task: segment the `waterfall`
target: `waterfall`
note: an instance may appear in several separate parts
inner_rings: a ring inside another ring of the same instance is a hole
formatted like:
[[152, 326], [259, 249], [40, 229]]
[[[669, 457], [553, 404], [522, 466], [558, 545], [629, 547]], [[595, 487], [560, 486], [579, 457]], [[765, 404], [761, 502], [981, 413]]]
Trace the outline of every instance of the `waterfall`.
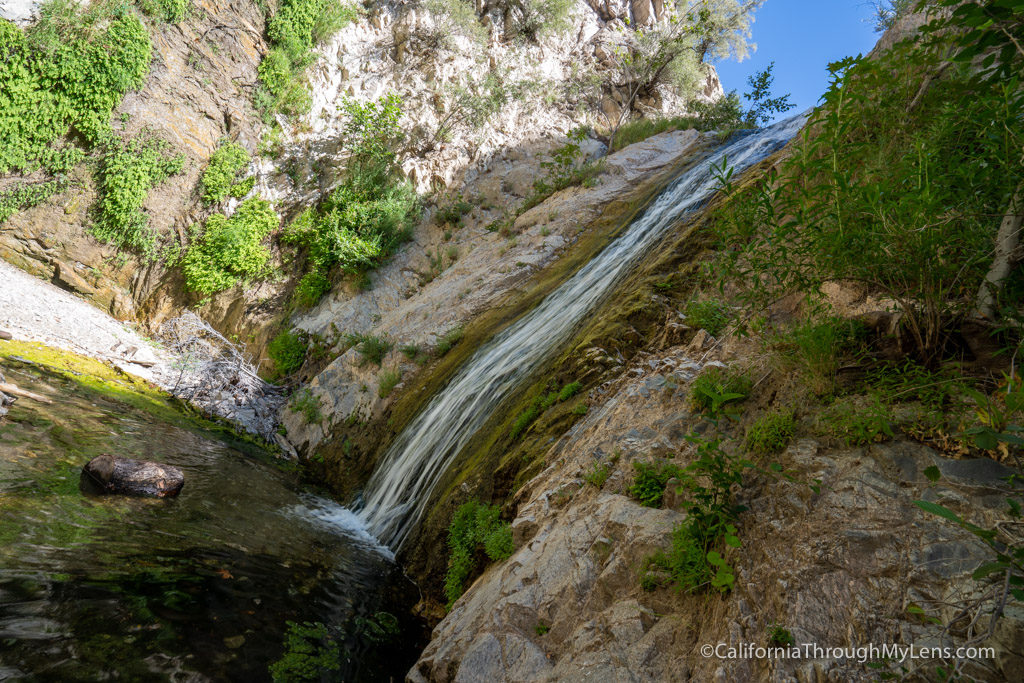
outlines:
[[371, 532], [384, 544], [398, 550], [422, 516], [431, 493], [450, 463], [488, 419], [508, 393], [571, 335], [576, 326], [683, 213], [701, 206], [719, 187], [713, 167], [726, 163], [738, 173], [767, 157], [786, 143], [802, 127], [807, 117], [804, 113], [742, 137], [716, 151], [677, 178], [620, 237], [517, 322], [482, 346], [463, 366], [449, 384], [439, 392], [395, 440], [378, 465], [364, 492], [364, 506], [359, 512]]

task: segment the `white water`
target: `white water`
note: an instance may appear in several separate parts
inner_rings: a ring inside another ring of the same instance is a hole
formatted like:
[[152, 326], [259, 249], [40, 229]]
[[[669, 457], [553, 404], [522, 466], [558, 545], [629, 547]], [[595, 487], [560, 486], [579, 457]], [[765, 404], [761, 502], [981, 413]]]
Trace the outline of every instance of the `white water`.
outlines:
[[378, 465], [364, 492], [365, 506], [358, 512], [372, 534], [389, 547], [398, 550], [419, 521], [432, 491], [451, 462], [514, 387], [570, 335], [576, 326], [614, 286], [636, 261], [683, 213], [701, 206], [719, 187], [711, 166], [722, 167], [724, 158], [737, 174], [777, 150], [801, 128], [807, 116], [802, 114], [738, 139], [715, 152], [674, 181], [621, 236], [514, 325], [493, 338], [465, 363], [459, 372], [397, 438]]

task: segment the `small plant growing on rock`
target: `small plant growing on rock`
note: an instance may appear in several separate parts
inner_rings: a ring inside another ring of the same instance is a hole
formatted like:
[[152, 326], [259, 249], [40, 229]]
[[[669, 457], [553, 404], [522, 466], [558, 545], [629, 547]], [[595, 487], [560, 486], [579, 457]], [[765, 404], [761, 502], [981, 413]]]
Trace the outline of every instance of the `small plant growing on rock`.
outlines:
[[393, 344], [384, 336], [378, 336], [363, 334], [347, 334], [344, 338], [345, 342], [355, 348], [360, 357], [359, 367], [363, 367], [371, 363], [380, 366], [384, 358], [393, 348]]
[[402, 377], [401, 369], [397, 369], [386, 370], [382, 371], [378, 378], [378, 395], [381, 399], [386, 398], [400, 382]]
[[492, 561], [500, 561], [508, 558], [514, 552], [514, 547], [511, 530], [508, 524], [500, 520], [500, 508], [496, 506], [489, 506], [476, 501], [468, 501], [458, 508], [449, 527], [448, 541], [450, 554], [444, 589], [449, 609], [465, 590], [465, 582], [478, 567], [480, 550]]
[[321, 410], [320, 400], [311, 390], [307, 388], [294, 401], [292, 407], [294, 411], [302, 413], [307, 424], [318, 423], [322, 421], [323, 417]]
[[558, 400], [562, 402], [566, 401], [575, 396], [580, 392], [582, 385], [579, 381], [574, 381], [562, 387], [558, 395]]
[[693, 301], [688, 304], [685, 310], [686, 320], [689, 326], [698, 329], [703, 329], [713, 337], [718, 337], [730, 320], [729, 308], [723, 303], [716, 300]]
[[679, 477], [683, 470], [678, 466], [670, 462], [662, 461], [650, 463], [634, 462], [635, 475], [634, 479], [628, 490], [629, 495], [647, 507], [660, 508], [666, 484], [670, 479]]
[[602, 463], [595, 463], [590, 471], [584, 478], [585, 482], [593, 486], [598, 489], [602, 488], [609, 477], [611, 471], [609, 465]]
[[840, 439], [848, 446], [857, 446], [882, 441], [895, 435], [889, 420], [889, 410], [877, 394], [872, 394], [861, 401], [855, 402], [851, 400], [836, 403], [820, 415], [821, 425], [824, 432]]
[[769, 644], [780, 647], [790, 647], [795, 644], [795, 640], [792, 634], [789, 630], [778, 624], [770, 624], [767, 632]]
[[745, 373], [717, 367], [705, 369], [691, 384], [691, 401], [697, 409], [709, 412], [713, 416], [717, 416], [722, 413], [728, 404], [744, 400], [752, 389], [752, 381]]
[[300, 332], [289, 330], [283, 330], [268, 345], [267, 353], [275, 365], [278, 377], [287, 376], [300, 369], [305, 359], [307, 350], [307, 343]]
[[550, 630], [550, 626], [542, 623], [538, 623], [535, 627], [535, 633], [539, 636], [543, 636], [547, 634]]
[[340, 667], [340, 654], [338, 644], [329, 633], [327, 627], [321, 622], [307, 622], [299, 623], [287, 621], [288, 628], [284, 641], [284, 655], [268, 668], [274, 683], [299, 683], [321, 681], [326, 671], [337, 671]]
[[213, 204], [222, 201], [230, 195], [234, 196], [239, 194], [243, 196], [252, 188], [252, 183], [248, 183], [248, 189], [242, 193], [243, 186], [236, 184], [236, 178], [250, 161], [250, 155], [240, 144], [230, 141], [223, 141], [211, 157], [209, 163], [202, 176], [202, 199], [207, 204]]
[[747, 450], [757, 453], [769, 455], [780, 452], [788, 445], [794, 434], [795, 424], [793, 413], [789, 411], [777, 411], [766, 414], [753, 423], [748, 429], [746, 434], [745, 443]]
[[464, 326], [458, 326], [443, 334], [439, 339], [436, 348], [437, 356], [444, 356], [462, 339], [464, 332]]
[[463, 227], [464, 223], [463, 217], [472, 211], [473, 205], [463, 197], [462, 193], [458, 193], [447, 203], [439, 207], [436, 215], [439, 223], [446, 224], [459, 228]]

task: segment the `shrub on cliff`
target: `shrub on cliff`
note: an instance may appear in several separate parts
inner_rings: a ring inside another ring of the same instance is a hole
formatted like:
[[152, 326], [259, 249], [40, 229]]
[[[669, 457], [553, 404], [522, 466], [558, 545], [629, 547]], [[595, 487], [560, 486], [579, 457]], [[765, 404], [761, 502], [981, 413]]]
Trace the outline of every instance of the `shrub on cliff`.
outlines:
[[208, 295], [234, 286], [240, 281], [247, 278], [255, 278], [265, 274], [271, 251], [262, 242], [279, 225], [279, 219], [268, 201], [257, 198], [251, 198], [242, 203], [230, 218], [217, 214], [210, 216], [204, 230], [183, 259], [182, 266], [189, 289]]
[[449, 527], [448, 545], [451, 553], [445, 580], [444, 591], [450, 608], [465, 590], [465, 584], [470, 575], [477, 570], [481, 551], [492, 561], [499, 561], [508, 558], [515, 551], [510, 526], [500, 520], [500, 508], [496, 506], [489, 506], [476, 501], [468, 501], [458, 508]]
[[230, 195], [239, 195], [244, 196], [247, 192], [241, 192], [246, 183], [235, 183], [237, 177], [250, 161], [250, 155], [239, 143], [223, 140], [211, 157], [209, 163], [202, 176], [203, 191], [202, 196], [204, 203], [211, 204], [222, 201]]

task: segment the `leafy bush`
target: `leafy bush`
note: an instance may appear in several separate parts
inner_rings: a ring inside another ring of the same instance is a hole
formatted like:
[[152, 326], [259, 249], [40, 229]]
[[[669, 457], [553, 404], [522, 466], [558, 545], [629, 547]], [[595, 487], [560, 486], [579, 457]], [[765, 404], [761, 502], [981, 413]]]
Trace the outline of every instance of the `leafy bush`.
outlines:
[[248, 190], [241, 192], [242, 187], [235, 184], [236, 177], [248, 164], [250, 160], [250, 154], [240, 144], [230, 141], [223, 141], [211, 157], [209, 163], [202, 176], [202, 200], [208, 204], [220, 202], [230, 195], [247, 194]]
[[598, 462], [593, 465], [591, 470], [584, 477], [584, 481], [596, 488], [601, 489], [609, 477], [611, 472], [611, 468], [607, 464]]
[[657, 566], [669, 571], [673, 580], [681, 590], [714, 589], [724, 592], [730, 591], [735, 581], [734, 571], [724, 556], [725, 549], [740, 547], [735, 520], [745, 508], [733, 504], [733, 487], [742, 484], [742, 472], [752, 464], [729, 454], [721, 449], [719, 440], [706, 441], [696, 437], [689, 438], [697, 444], [697, 458], [678, 475], [682, 487], [689, 492], [683, 504], [688, 518], [673, 530], [671, 550], [667, 554], [659, 553], [648, 559], [648, 567]]
[[102, 143], [111, 138], [110, 115], [125, 93], [141, 86], [148, 71], [151, 54], [151, 45], [148, 32], [132, 11], [123, 7], [112, 11], [109, 3], [93, 3], [85, 8], [72, 0], [51, 0], [40, 8], [40, 19], [24, 32], [8, 21], [0, 22], [0, 137], [0, 173], [32, 170], [60, 157], [52, 145], [66, 136], [72, 127], [82, 135], [88, 146]]
[[283, 330], [269, 343], [267, 353], [274, 363], [279, 377], [290, 375], [302, 367], [306, 356], [308, 345], [304, 338], [301, 334], [291, 330]]
[[191, 4], [189, 0], [139, 0], [139, 7], [148, 15], [169, 23], [179, 23], [183, 21], [191, 8]]
[[242, 278], [256, 278], [265, 274], [270, 255], [269, 249], [262, 244], [264, 239], [278, 227], [279, 219], [269, 202], [255, 197], [244, 201], [230, 218], [217, 214], [210, 216], [202, 233], [183, 259], [182, 266], [188, 288], [207, 295], [235, 286]]
[[316, 304], [331, 288], [330, 280], [319, 270], [312, 270], [301, 278], [295, 290], [295, 299], [298, 304], [303, 307], [308, 308]]
[[256, 97], [257, 104], [268, 120], [275, 113], [293, 114], [302, 112], [308, 106], [309, 96], [303, 81], [305, 70], [315, 58], [312, 48], [360, 16], [361, 10], [357, 4], [331, 0], [284, 0], [267, 23], [267, 36], [271, 47], [258, 68], [260, 84]]
[[444, 356], [450, 351], [452, 347], [462, 339], [464, 332], [464, 327], [460, 325], [451, 329], [440, 337], [437, 344], [436, 349], [438, 356]]
[[603, 160], [596, 161], [585, 161], [581, 143], [587, 139], [590, 129], [584, 125], [571, 130], [568, 134], [569, 142], [565, 145], [556, 149], [552, 154], [551, 160], [540, 163], [545, 172], [545, 176], [534, 181], [532, 193], [518, 210], [520, 214], [539, 204], [556, 192], [571, 186], [596, 182], [596, 177], [603, 168]]
[[288, 621], [284, 645], [285, 652], [279, 660], [270, 665], [269, 670], [274, 683], [315, 683], [322, 680], [326, 671], [337, 671], [340, 667], [340, 654], [338, 644], [329, 634], [326, 626], [319, 622], [314, 623], [308, 622], [299, 623]]
[[169, 145], [162, 140], [138, 138], [123, 143], [112, 140], [104, 151], [98, 176], [100, 198], [96, 207], [96, 219], [89, 232], [97, 239], [121, 249], [136, 251], [151, 259], [156, 257], [157, 234], [148, 226], [148, 217], [141, 209], [150, 189], [183, 170], [184, 155], [168, 156]]
[[385, 336], [378, 336], [362, 334], [347, 334], [344, 339], [347, 344], [354, 346], [361, 358], [359, 364], [362, 367], [371, 363], [380, 366], [384, 358], [393, 349], [393, 343]]
[[500, 561], [506, 559], [514, 552], [514, 546], [510, 526], [500, 520], [500, 508], [496, 506], [488, 506], [473, 500], [461, 505], [457, 510], [449, 527], [448, 541], [450, 554], [444, 589], [449, 609], [464, 591], [466, 582], [472, 573], [476, 571], [479, 563], [478, 557], [481, 549], [491, 561]]
[[462, 194], [458, 193], [447, 203], [439, 207], [436, 216], [439, 223], [459, 227], [463, 227], [463, 217], [472, 211], [473, 206], [470, 202], [466, 201]]
[[780, 647], [792, 647], [795, 643], [795, 639], [790, 631], [782, 626], [774, 623], [769, 626], [767, 633], [769, 642], [772, 645]]
[[884, 401], [891, 403], [919, 401], [926, 409], [940, 410], [949, 405], [963, 389], [964, 383], [962, 379], [950, 377], [948, 373], [930, 370], [911, 359], [906, 359], [899, 362], [885, 364], [868, 372], [865, 378], [865, 384]]
[[800, 323], [788, 333], [780, 337], [781, 349], [804, 375], [812, 391], [820, 395], [831, 393], [834, 387], [836, 371], [843, 354], [855, 352], [862, 327], [857, 323], [839, 318], [828, 318], [819, 322], [811, 320]]
[[388, 397], [393, 390], [401, 381], [402, 377], [402, 373], [400, 369], [396, 368], [389, 370], [383, 370], [378, 377], [378, 396], [383, 399]]
[[691, 384], [691, 401], [697, 409], [709, 412], [713, 415], [718, 415], [727, 404], [744, 400], [752, 388], [752, 381], [746, 373], [718, 367], [706, 368]]
[[683, 470], [673, 463], [662, 461], [649, 464], [640, 461], [634, 463], [635, 474], [634, 479], [628, 490], [629, 495], [637, 500], [645, 507], [660, 508], [666, 484], [669, 480], [680, 476]]
[[558, 395], [558, 401], [563, 402], [568, 400], [578, 394], [582, 388], [582, 383], [578, 381], [574, 381], [562, 387]]
[[766, 414], [753, 423], [747, 430], [745, 441], [746, 448], [751, 451], [763, 454], [771, 454], [778, 453], [786, 447], [792, 438], [795, 430], [795, 421], [792, 411], [777, 411]]
[[57, 180], [52, 180], [39, 183], [20, 183], [11, 188], [0, 193], [0, 223], [5, 221], [16, 212], [37, 205], [63, 189], [64, 183]]
[[[294, 411], [302, 413], [307, 424], [312, 424], [321, 422], [323, 418], [320, 401], [318, 397], [307, 387], [293, 402], [292, 407]], [[295, 369], [300, 366], [302, 361], [300, 359]], [[303, 356], [305, 352], [305, 348], [303, 345]]]
[[890, 420], [890, 411], [875, 393], [861, 400], [854, 399], [838, 402], [821, 414], [821, 421], [827, 433], [840, 439], [848, 446], [864, 445], [885, 440], [894, 436]]
[[686, 306], [685, 313], [688, 324], [692, 327], [706, 330], [711, 336], [716, 337], [721, 333], [729, 322], [731, 317], [727, 306], [722, 302], [715, 300], [692, 301]]

